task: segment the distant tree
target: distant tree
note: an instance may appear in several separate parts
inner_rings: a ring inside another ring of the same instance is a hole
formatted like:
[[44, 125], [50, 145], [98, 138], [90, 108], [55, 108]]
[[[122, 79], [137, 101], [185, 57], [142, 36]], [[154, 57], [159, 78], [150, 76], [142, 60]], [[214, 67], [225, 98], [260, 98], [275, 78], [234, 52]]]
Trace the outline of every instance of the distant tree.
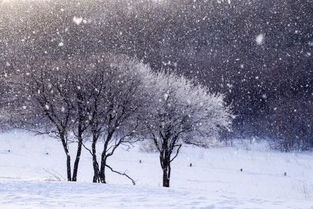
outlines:
[[229, 107], [225, 106], [223, 99], [223, 95], [209, 93], [208, 89], [200, 85], [195, 85], [187, 79], [170, 74], [159, 73], [150, 78], [150, 84], [145, 84], [150, 87], [150, 91], [153, 95], [143, 118], [146, 128], [148, 136], [154, 144], [159, 153], [160, 162], [163, 173], [163, 187], [170, 187], [171, 168], [171, 164], [178, 155], [184, 143], [193, 144], [197, 146], [206, 146], [209, 141], [219, 137], [219, 131], [223, 128], [230, 128], [232, 118], [232, 114]]
[[308, 150], [312, 148], [313, 144], [313, 137], [312, 139], [313, 131], [313, 103], [310, 101], [302, 101], [294, 96], [291, 98], [286, 98], [272, 103], [271, 116], [269, 119], [270, 125], [269, 129], [274, 130], [272, 136], [273, 140], [271, 143], [275, 149], [287, 152], [293, 150]]
[[[13, 82], [11, 72], [10, 73], [11, 64], [8, 62], [1, 62], [0, 60], [0, 96], [1, 94], [0, 101], [0, 129], [1, 131], [8, 130], [12, 128], [13, 121], [18, 121], [19, 115], [19, 111], [14, 111], [13, 113], [12, 109], [15, 108], [18, 98], [15, 91], [16, 89]], [[19, 105], [19, 110], [23, 110], [23, 106]]]

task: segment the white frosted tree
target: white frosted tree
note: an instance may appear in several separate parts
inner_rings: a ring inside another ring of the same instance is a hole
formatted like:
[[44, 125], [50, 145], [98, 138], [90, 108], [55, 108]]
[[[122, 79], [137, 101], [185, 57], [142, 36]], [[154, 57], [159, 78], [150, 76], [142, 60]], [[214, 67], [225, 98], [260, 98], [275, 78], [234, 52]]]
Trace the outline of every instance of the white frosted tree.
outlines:
[[[94, 173], [93, 182], [107, 183], [106, 172], [107, 168], [113, 172], [127, 177], [135, 184], [134, 180], [124, 172], [120, 172], [115, 170], [109, 165], [108, 160], [120, 146], [131, 144], [139, 140], [139, 126], [138, 119], [141, 111], [144, 105], [144, 99], [147, 94], [140, 76], [142, 71], [140, 63], [125, 56], [121, 55], [104, 55], [102, 58], [98, 57], [98, 66], [94, 70], [98, 75], [98, 81], [89, 84], [89, 89], [97, 88], [97, 91], [89, 98], [90, 120], [90, 131], [92, 144], [91, 149], [86, 147], [92, 156]], [[103, 142], [99, 160], [96, 149], [98, 142]], [[91, 85], [96, 85], [93, 88]]]
[[146, 113], [143, 119], [147, 132], [148, 136], [154, 144], [159, 153], [161, 167], [163, 171], [163, 187], [170, 187], [171, 168], [171, 164], [178, 155], [184, 143], [193, 144], [199, 146], [206, 146], [210, 140], [218, 138], [221, 130], [230, 128], [233, 117], [229, 107], [225, 106], [222, 94], [213, 94], [209, 92], [208, 88], [200, 85], [195, 85], [190, 81], [184, 78], [171, 74], [158, 73], [158, 74], [147, 76], [145, 80], [147, 89], [148, 87], [151, 93], [149, 105], [147, 105]]

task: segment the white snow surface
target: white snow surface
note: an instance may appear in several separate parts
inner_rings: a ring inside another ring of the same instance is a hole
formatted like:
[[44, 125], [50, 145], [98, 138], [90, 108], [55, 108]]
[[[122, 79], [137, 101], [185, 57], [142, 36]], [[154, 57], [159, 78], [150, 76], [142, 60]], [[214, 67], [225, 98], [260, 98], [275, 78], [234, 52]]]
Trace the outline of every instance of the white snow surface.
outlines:
[[0, 209], [19, 209], [58, 208], [77, 209], [81, 208], [106, 209], [132, 208], [153, 209], [189, 209], [193, 208], [210, 209], [273, 209], [313, 209], [313, 153], [283, 153], [259, 148], [255, 149], [251, 146], [224, 147], [205, 149], [187, 146], [183, 147], [181, 155], [172, 163], [171, 189], [161, 187], [161, 171], [157, 154], [140, 152], [138, 146], [128, 150], [126, 147], [122, 148], [109, 160], [109, 164], [117, 170], [124, 171], [135, 179], [137, 185], [133, 186], [127, 178], [108, 172], [108, 185], [90, 183], [92, 178], [91, 156], [84, 149], [79, 172], [79, 183], [69, 183], [64, 180], [58, 181], [65, 178], [65, 157], [60, 143], [56, 139], [45, 136], [35, 136], [31, 134], [22, 132], [11, 132], [0, 135]]

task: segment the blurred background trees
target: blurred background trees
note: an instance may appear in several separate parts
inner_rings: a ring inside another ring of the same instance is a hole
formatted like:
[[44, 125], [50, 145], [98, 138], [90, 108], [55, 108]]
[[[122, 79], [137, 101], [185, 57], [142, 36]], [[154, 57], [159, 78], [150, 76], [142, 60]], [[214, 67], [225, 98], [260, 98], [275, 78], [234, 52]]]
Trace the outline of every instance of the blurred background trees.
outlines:
[[84, 55], [94, 52], [106, 52], [129, 55], [150, 64], [154, 71], [172, 72], [192, 78], [216, 92], [225, 93], [227, 104], [232, 104], [236, 117], [230, 138], [256, 136], [262, 138], [269, 138], [284, 145], [275, 147], [284, 150], [311, 148], [313, 139], [312, 125], [313, 79], [312, 59], [313, 47], [313, 29], [311, 21], [313, 17], [313, 3], [309, 0], [252, 0], [242, 1], [206, 0], [202, 1], [192, 0], [120, 0], [64, 1], [58, 0], [53, 2], [43, 1], [0, 3], [0, 30], [0, 61], [3, 74], [12, 68], [11, 63], [35, 61], [43, 59], [61, 59], [77, 55]]

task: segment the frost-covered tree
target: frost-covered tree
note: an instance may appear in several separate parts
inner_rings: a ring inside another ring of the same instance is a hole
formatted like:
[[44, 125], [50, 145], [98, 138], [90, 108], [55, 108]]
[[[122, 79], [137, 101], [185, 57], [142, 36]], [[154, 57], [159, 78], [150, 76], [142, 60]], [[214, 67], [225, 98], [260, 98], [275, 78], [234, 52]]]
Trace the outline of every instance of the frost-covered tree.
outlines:
[[187, 79], [170, 74], [159, 73], [145, 80], [149, 83], [145, 84], [150, 90], [152, 97], [150, 97], [150, 104], [147, 106], [146, 113], [143, 117], [144, 123], [146, 127], [148, 135], [151, 139], [159, 153], [160, 162], [163, 173], [163, 187], [170, 187], [171, 168], [171, 164], [178, 155], [184, 143], [193, 144], [199, 146], [206, 146], [210, 140], [217, 139], [221, 130], [225, 128], [229, 130], [232, 120], [232, 114], [229, 107], [225, 106], [223, 99], [223, 95], [210, 93], [208, 89], [200, 85], [195, 85]]
[[[91, 149], [87, 148], [92, 156], [94, 173], [93, 182], [97, 182], [106, 183], [106, 168], [110, 169], [111, 171], [127, 177], [135, 184], [133, 179], [125, 173], [119, 172], [115, 170], [108, 164], [108, 160], [121, 145], [129, 145], [135, 142], [140, 138], [137, 133], [139, 128], [138, 118], [144, 105], [144, 99], [147, 94], [146, 89], [143, 88], [143, 83], [141, 79], [142, 68], [145, 68], [142, 64], [125, 56], [113, 56], [103, 55], [97, 58], [98, 65], [94, 70], [98, 76], [96, 81], [90, 83], [89, 89], [96, 89], [96, 91], [89, 100], [90, 110], [90, 132], [92, 144]], [[100, 159], [97, 158], [97, 146], [98, 142], [103, 143], [101, 151]]]

